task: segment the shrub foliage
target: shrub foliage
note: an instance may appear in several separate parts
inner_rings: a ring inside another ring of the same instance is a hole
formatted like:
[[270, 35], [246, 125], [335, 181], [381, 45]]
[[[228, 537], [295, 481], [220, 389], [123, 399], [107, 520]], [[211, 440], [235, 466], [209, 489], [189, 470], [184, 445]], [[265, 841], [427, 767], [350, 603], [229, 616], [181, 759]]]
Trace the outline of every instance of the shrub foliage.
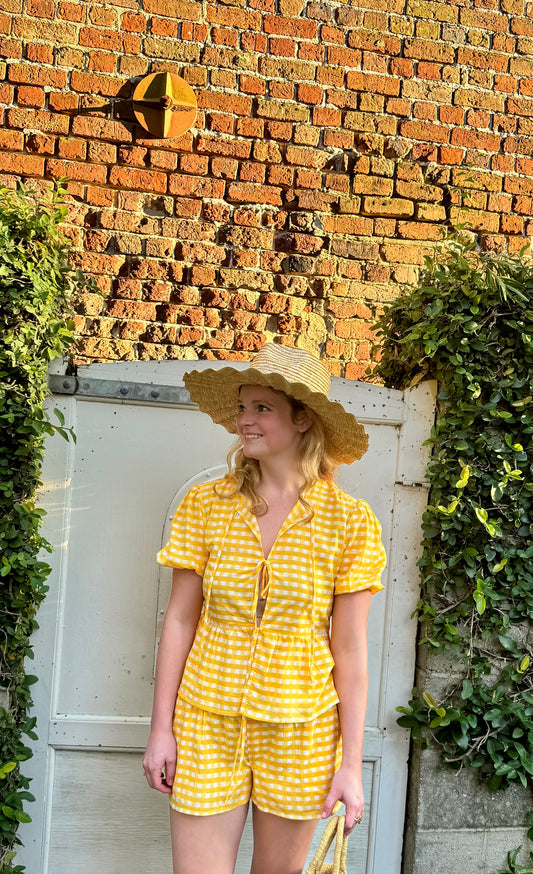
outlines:
[[36, 626], [36, 610], [47, 592], [46, 579], [50, 570], [41, 553], [52, 549], [39, 532], [44, 511], [35, 505], [35, 494], [39, 486], [45, 436], [58, 431], [64, 438], [69, 436], [60, 412], [55, 410], [57, 424], [52, 424], [43, 405], [47, 394], [47, 366], [53, 358], [64, 355], [72, 344], [74, 323], [69, 317], [71, 296], [86, 283], [82, 275], [68, 265], [68, 243], [58, 231], [68, 211], [62, 200], [65, 191], [58, 186], [40, 200], [23, 189], [18, 192], [0, 188], [0, 706], [0, 872], [23, 871], [14, 861], [18, 824], [31, 821], [23, 803], [33, 800], [28, 781], [21, 772], [21, 764], [31, 756], [26, 739], [34, 739], [35, 719], [29, 716], [31, 686], [37, 679], [25, 671], [25, 661], [32, 657], [30, 637]]
[[473, 767], [492, 790], [518, 782], [531, 789], [533, 781], [533, 677], [530, 669], [533, 596], [533, 263], [523, 254], [512, 256], [480, 252], [470, 237], [460, 233], [448, 238], [426, 262], [418, 287], [389, 306], [376, 328], [382, 340], [382, 359], [375, 371], [389, 387], [404, 389], [426, 378], [438, 380], [436, 422], [429, 441], [433, 450], [427, 474], [431, 485], [429, 504], [423, 518], [423, 554], [421, 560], [421, 596], [418, 607], [422, 643], [435, 650], [454, 655], [456, 670], [443, 699], [436, 702], [430, 693], [415, 689], [409, 705], [400, 708], [399, 723], [411, 729], [413, 737], [437, 743], [444, 762], [453, 768]]

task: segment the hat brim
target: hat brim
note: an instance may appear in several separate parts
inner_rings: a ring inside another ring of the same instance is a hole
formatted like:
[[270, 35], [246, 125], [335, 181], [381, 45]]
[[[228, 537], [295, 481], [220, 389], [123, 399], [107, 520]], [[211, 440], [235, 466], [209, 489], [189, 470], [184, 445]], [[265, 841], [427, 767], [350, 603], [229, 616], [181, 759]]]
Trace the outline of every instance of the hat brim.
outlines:
[[340, 403], [329, 400], [325, 394], [311, 391], [308, 386], [302, 383], [290, 381], [277, 372], [265, 373], [252, 367], [242, 370], [229, 367], [216, 370], [210, 369], [189, 372], [184, 375], [184, 382], [192, 401], [216, 423], [221, 425], [231, 433], [237, 433], [236, 424], [238, 408], [238, 392], [241, 385], [264, 385], [286, 394], [305, 404], [320, 417], [324, 430], [328, 452], [337, 464], [350, 464], [364, 455], [368, 448], [368, 436], [363, 426], [359, 423], [354, 415], [346, 411]]

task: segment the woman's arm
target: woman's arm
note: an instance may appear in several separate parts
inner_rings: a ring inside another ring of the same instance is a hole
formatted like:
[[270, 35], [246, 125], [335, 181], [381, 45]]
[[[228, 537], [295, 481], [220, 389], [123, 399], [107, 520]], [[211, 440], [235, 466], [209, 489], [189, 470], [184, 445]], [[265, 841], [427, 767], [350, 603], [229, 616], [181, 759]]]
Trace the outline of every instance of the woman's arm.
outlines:
[[350, 834], [358, 819], [363, 816], [364, 804], [362, 782], [362, 761], [365, 719], [368, 689], [368, 662], [366, 628], [371, 599], [370, 590], [365, 591], [341, 594], [334, 598], [331, 628], [331, 650], [335, 663], [333, 678], [339, 701], [339, 713], [342, 741], [342, 757], [341, 764], [333, 779], [322, 813], [323, 818], [330, 816], [337, 801], [343, 801], [346, 811], [345, 833]]
[[143, 761], [143, 767], [148, 782], [151, 787], [167, 794], [171, 792], [176, 765], [176, 743], [171, 730], [176, 699], [186, 660], [193, 642], [203, 603], [202, 579], [194, 570], [174, 569], [172, 588], [161, 636], [157, 661], [150, 735]]

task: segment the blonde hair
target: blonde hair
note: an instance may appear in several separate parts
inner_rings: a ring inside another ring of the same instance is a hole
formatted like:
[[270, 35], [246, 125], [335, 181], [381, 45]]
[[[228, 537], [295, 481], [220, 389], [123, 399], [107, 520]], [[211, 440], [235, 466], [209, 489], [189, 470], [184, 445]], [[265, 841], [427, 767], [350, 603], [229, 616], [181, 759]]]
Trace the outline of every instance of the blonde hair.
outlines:
[[[285, 395], [291, 406], [293, 422], [304, 416], [311, 420], [311, 426], [300, 436], [298, 465], [304, 481], [298, 495], [308, 513], [308, 519], [312, 518], [313, 510], [303, 497], [304, 493], [320, 479], [331, 480], [337, 465], [327, 451], [324, 430], [319, 416], [307, 406], [289, 395]], [[264, 499], [258, 494], [257, 489], [261, 478], [259, 462], [255, 459], [246, 457], [243, 452], [242, 442], [238, 437], [227, 455], [228, 470], [235, 483], [234, 489], [229, 493], [225, 491], [225, 496], [232, 497], [239, 493], [251, 498], [252, 510], [256, 516], [264, 515], [268, 508]]]

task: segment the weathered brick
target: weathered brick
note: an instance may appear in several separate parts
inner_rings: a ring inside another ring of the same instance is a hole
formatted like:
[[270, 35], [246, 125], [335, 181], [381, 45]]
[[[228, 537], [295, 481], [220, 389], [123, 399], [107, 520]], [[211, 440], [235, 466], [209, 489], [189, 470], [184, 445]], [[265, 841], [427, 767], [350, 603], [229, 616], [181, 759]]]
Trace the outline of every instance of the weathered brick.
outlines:
[[341, 215], [339, 216], [324, 216], [322, 221], [325, 233], [336, 233], [344, 235], [349, 235], [372, 236], [374, 224], [372, 219], [356, 215]]
[[327, 130], [324, 133], [324, 146], [326, 147], [344, 151], [353, 149], [355, 137], [353, 131], [343, 130], [339, 131]]
[[396, 194], [403, 198], [415, 200], [422, 200], [428, 202], [441, 202], [443, 198], [443, 191], [439, 186], [423, 183], [409, 182], [398, 180], [395, 187]]
[[239, 165], [237, 160], [226, 158], [211, 158], [211, 171], [213, 176], [217, 178], [236, 179]]
[[278, 58], [261, 57], [259, 60], [259, 72], [264, 76], [270, 78], [281, 78], [287, 81], [301, 81], [306, 80], [313, 81], [315, 72], [315, 66], [311, 63], [304, 61], [287, 58]]
[[106, 51], [92, 51], [89, 57], [89, 63], [88, 67], [89, 71], [92, 71], [104, 73], [115, 73], [117, 68], [117, 57], [114, 53]]
[[127, 143], [132, 141], [132, 135], [129, 129], [122, 122], [96, 117], [78, 116], [73, 118], [72, 123], [72, 134], [76, 136], [84, 136], [91, 139], [106, 140], [113, 142]]
[[368, 73], [349, 71], [347, 74], [347, 88], [357, 91], [374, 93], [392, 96], [398, 96], [400, 91], [400, 81], [390, 76], [379, 76]]
[[80, 23], [85, 22], [87, 10], [79, 4], [74, 2], [58, 2], [57, 13], [58, 17], [70, 21]]
[[501, 215], [501, 225], [500, 229], [502, 233], [509, 234], [518, 234], [522, 235], [524, 232], [524, 220], [521, 216], [509, 215]]
[[[22, 132], [3, 129], [0, 128], [0, 149], [8, 151], [23, 151], [24, 139]], [[54, 142], [53, 138], [50, 138], [52, 143]]]
[[346, 36], [345, 32], [340, 29], [325, 25], [320, 28], [320, 39], [322, 43], [331, 43], [340, 45], [344, 45]]
[[263, 29], [265, 33], [278, 35], [288, 36], [300, 39], [315, 39], [318, 33], [318, 26], [316, 22], [303, 18], [282, 17], [269, 15], [265, 15], [263, 22]]
[[344, 83], [344, 74], [343, 70], [336, 69], [333, 67], [323, 65], [316, 70], [316, 79], [317, 83], [328, 86], [342, 87]]
[[206, 134], [202, 134], [197, 137], [195, 145], [198, 154], [207, 153], [213, 155], [220, 155], [237, 158], [245, 159], [249, 157], [251, 149], [251, 143], [244, 140], [239, 140]]
[[[74, 138], [67, 138], [69, 139], [60, 138], [58, 141], [58, 156], [61, 158], [76, 160], [84, 160], [87, 155], [87, 143], [85, 140]], [[92, 179], [88, 181], [99, 181], [101, 180]]]
[[316, 107], [313, 109], [312, 122], [313, 124], [319, 127], [341, 127], [342, 117], [340, 110], [330, 107]]
[[202, 13], [202, 6], [200, 2], [193, 2], [193, 0], [144, 0], [143, 4], [143, 8], [145, 12], [165, 17], [169, 17], [177, 20], [181, 20], [197, 22], [201, 21]]
[[235, 131], [238, 136], [260, 138], [262, 139], [264, 135], [264, 121], [261, 119], [247, 119], [239, 118], [236, 123]]
[[59, 134], [67, 134], [69, 129], [69, 118], [55, 113], [31, 109], [9, 109], [7, 112], [7, 122], [9, 127], [14, 128], [19, 128], [34, 132], [40, 131], [41, 132]]
[[[239, 36], [238, 31], [234, 28], [227, 28], [213, 27], [211, 30], [211, 40], [214, 45], [222, 45], [230, 47], [237, 47], [239, 40]], [[218, 71], [212, 71], [212, 78], [214, 73]]]
[[340, 319], [335, 326], [335, 336], [344, 339], [373, 340], [375, 337], [371, 330], [371, 326], [366, 322], [360, 319], [351, 319]]
[[291, 82], [276, 82], [274, 81], [269, 83], [268, 96], [275, 99], [288, 100], [293, 100], [295, 85]]
[[147, 28], [147, 19], [143, 14], [135, 12], [126, 12], [121, 15], [120, 24], [120, 29], [125, 31], [139, 33], [144, 33]]
[[164, 193], [167, 189], [167, 175], [161, 172], [148, 170], [133, 169], [129, 167], [115, 167], [111, 168], [109, 176], [109, 184], [112, 186], [127, 189]]
[[502, 178], [493, 173], [476, 170], [472, 168], [466, 169], [463, 168], [452, 171], [452, 184], [462, 189], [477, 189], [486, 191], [497, 192], [501, 190], [502, 184]]
[[397, 98], [388, 98], [385, 105], [387, 113], [407, 117], [409, 117], [411, 113], [411, 104], [409, 100]]
[[377, 176], [371, 176], [360, 174], [355, 174], [352, 178], [352, 190], [354, 194], [367, 194], [387, 197], [392, 195], [393, 187], [393, 180]]
[[408, 0], [406, 10], [406, 14], [418, 18], [435, 20], [445, 22], [458, 22], [459, 11], [456, 7], [440, 2], [433, 2], [433, 0]]
[[402, 243], [386, 242], [380, 248], [380, 252], [384, 260], [393, 264], [397, 263], [402, 264], [414, 264], [421, 265], [425, 257], [430, 255], [432, 251], [432, 247], [426, 246], [421, 246], [419, 242], [415, 243]]
[[16, 16], [13, 21], [13, 25], [12, 32], [14, 36], [33, 41], [37, 41], [44, 40], [49, 42], [52, 41], [59, 45], [77, 45], [77, 28], [75, 24], [65, 22], [57, 20], [52, 21], [44, 19], [35, 19], [24, 16]]
[[250, 116], [252, 103], [250, 97], [241, 97], [237, 95], [226, 94], [216, 91], [205, 91], [199, 93], [198, 102], [199, 107], [205, 109], [214, 109], [227, 113], [245, 116]]
[[4, 152], [0, 152], [0, 172], [5, 172], [23, 176], [31, 176], [42, 177], [44, 172], [44, 158], [34, 155], [28, 155]]
[[[227, 114], [216, 112], [207, 112], [205, 115], [205, 124], [200, 124], [197, 118], [198, 127], [202, 128], [203, 127], [209, 131], [226, 134], [233, 134], [235, 123], [235, 119], [231, 114]], [[226, 144], [226, 150], [229, 148]]]
[[456, 207], [452, 207], [450, 214], [450, 218], [453, 224], [466, 224], [471, 230], [480, 230], [492, 232], [497, 232], [499, 229], [500, 215], [480, 210], [467, 209], [463, 209]]
[[296, 56], [297, 44], [294, 39], [279, 37], [270, 37], [268, 41], [268, 51], [270, 55], [280, 57], [293, 58]]
[[507, 31], [508, 27], [508, 17], [502, 14], [478, 7], [474, 9], [468, 9], [464, 8], [460, 10], [460, 15], [459, 20], [462, 25], [473, 28], [481, 29], [486, 31], [503, 32]]
[[436, 61], [440, 63], [454, 64], [456, 60], [454, 47], [441, 42], [419, 39], [405, 39], [403, 49], [405, 58], [411, 58], [421, 60]]
[[457, 146], [465, 146], [463, 147], [492, 151], [498, 151], [500, 146], [501, 139], [499, 135], [488, 133], [478, 132], [460, 128], [456, 128], [452, 131], [451, 138], [451, 144]]
[[362, 212], [368, 215], [372, 215], [402, 217], [411, 217], [414, 213], [414, 204], [412, 201], [400, 198], [380, 197], [363, 197]]
[[127, 81], [117, 76], [110, 76], [94, 73], [87, 73], [73, 70], [71, 76], [71, 89], [79, 93], [94, 94], [101, 94], [106, 96], [115, 97], [120, 93]]
[[439, 104], [451, 104], [454, 91], [452, 86], [440, 81], [441, 76], [440, 71], [437, 75], [437, 81], [431, 81], [427, 79], [420, 78], [420, 68], [419, 71], [419, 79], [412, 77], [403, 83], [402, 92], [402, 97], [414, 100], [425, 100], [432, 101]]
[[329, 46], [327, 52], [327, 61], [330, 66], [350, 67], [352, 68], [360, 66], [362, 58], [362, 51], [333, 46]]
[[364, 52], [377, 53], [386, 53], [387, 57], [401, 54], [402, 44], [401, 40], [396, 37], [377, 30], [367, 30], [363, 28], [348, 31], [348, 45], [353, 49], [359, 49]]
[[170, 39], [155, 37], [151, 36], [144, 39], [144, 51], [149, 57], [166, 59], [183, 63], [198, 63], [200, 59], [201, 50], [200, 46]]
[[30, 86], [19, 86], [16, 90], [16, 101], [20, 107], [33, 107], [39, 109], [43, 109], [45, 102], [45, 96], [44, 92], [41, 88]]
[[367, 260], [371, 261], [377, 259], [379, 255], [379, 245], [375, 242], [371, 242], [341, 239], [338, 238], [333, 240], [331, 248], [333, 254], [337, 255], [343, 258], [350, 258], [360, 260]]
[[237, 202], [258, 203], [276, 205], [280, 206], [282, 202], [280, 189], [274, 186], [260, 185], [249, 183], [234, 182], [228, 184], [226, 195], [227, 199], [231, 202]]
[[530, 117], [533, 116], [533, 99], [525, 97], [517, 98], [509, 97], [506, 102], [506, 111], [511, 114]]
[[262, 183], [265, 181], [266, 173], [266, 168], [263, 164], [259, 164], [254, 162], [244, 162], [240, 164], [238, 176], [239, 180], [246, 182]]
[[319, 171], [300, 168], [295, 169], [295, 185], [299, 188], [308, 188], [314, 190], [320, 188], [321, 184], [321, 174]]
[[457, 63], [470, 67], [493, 71], [499, 73], [506, 73], [508, 69], [509, 59], [507, 55], [491, 51], [476, 50], [465, 47], [459, 47], [457, 55]]
[[314, 168], [318, 169], [323, 167], [329, 157], [328, 153], [319, 149], [314, 149], [301, 146], [293, 146], [289, 145], [286, 149], [285, 156], [287, 163], [305, 167]]
[[54, 12], [54, 5], [53, 0], [27, 0], [27, 14], [37, 17], [50, 19], [53, 18]]
[[253, 76], [249, 74], [241, 74], [239, 78], [240, 91], [244, 93], [264, 95], [265, 94], [266, 84], [264, 80], [256, 76]]
[[294, 144], [314, 147], [318, 146], [323, 130], [321, 127], [316, 127], [305, 124], [294, 124], [293, 141]]
[[[525, 175], [529, 177], [533, 177], [533, 160], [526, 158], [517, 158], [516, 165], [516, 171], [517, 173]], [[524, 180], [520, 180], [521, 184]]]
[[65, 88], [67, 83], [67, 75], [66, 71], [48, 68], [40, 65], [14, 64], [9, 64], [7, 77], [9, 81], [19, 84], [46, 86], [59, 89]]
[[427, 122], [413, 121], [402, 121], [400, 124], [400, 135], [410, 139], [431, 142], [444, 143], [448, 142], [450, 135], [449, 127], [439, 125]]

